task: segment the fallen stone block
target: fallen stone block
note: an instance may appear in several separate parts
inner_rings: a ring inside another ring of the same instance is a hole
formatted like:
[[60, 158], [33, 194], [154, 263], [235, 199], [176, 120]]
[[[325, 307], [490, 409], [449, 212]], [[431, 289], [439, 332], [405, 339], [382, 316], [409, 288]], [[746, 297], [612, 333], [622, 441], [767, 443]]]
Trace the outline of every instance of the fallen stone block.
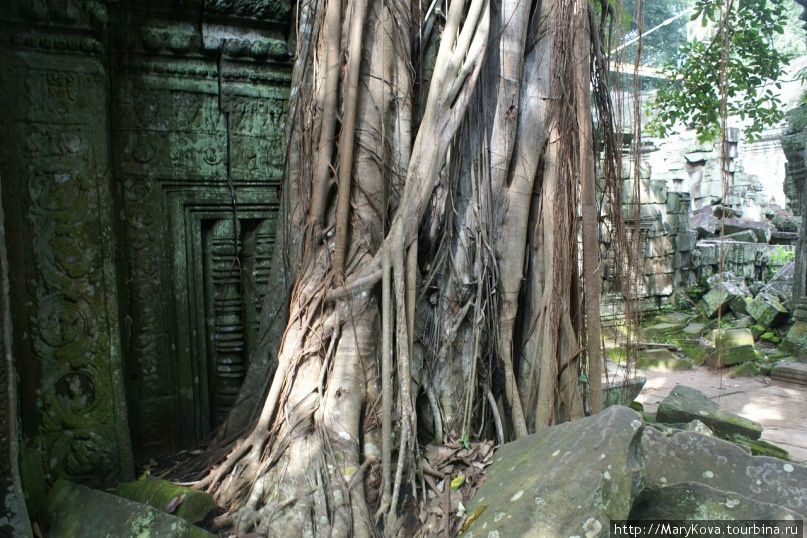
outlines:
[[798, 242], [799, 235], [798, 233], [790, 232], [774, 231], [771, 235], [770, 244], [777, 245], [794, 245]]
[[716, 274], [709, 276], [706, 280], [707, 287], [711, 289], [717, 286], [721, 282], [744, 283], [743, 279], [736, 276], [733, 272], [729, 271], [724, 271], [724, 272]]
[[797, 319], [790, 328], [784, 338], [784, 342], [790, 351], [795, 354], [804, 353], [804, 350], [807, 350], [807, 322]]
[[746, 285], [726, 281], [718, 283], [701, 298], [699, 305], [705, 316], [712, 318], [716, 317], [720, 313], [725, 313], [730, 309], [740, 316], [745, 315], [746, 305], [746, 298], [751, 294]]
[[673, 371], [691, 369], [693, 365], [687, 360], [679, 357], [675, 355], [670, 351], [666, 349], [648, 349], [640, 351], [636, 364], [636, 368], [653, 371]]
[[760, 370], [753, 361], [749, 361], [738, 365], [731, 369], [728, 373], [728, 378], [749, 377], [756, 377], [760, 375]]
[[728, 206], [717, 204], [719, 205], [712, 206], [712, 212], [716, 218], [721, 218], [723, 217], [730, 218], [742, 217], [742, 212], [738, 210], [732, 208]]
[[660, 323], [665, 323], [676, 324], [682, 326], [686, 325], [692, 320], [693, 316], [691, 313], [677, 312], [673, 312], [663, 313], [656, 316], [655, 320]]
[[779, 213], [772, 216], [772, 223], [775, 229], [780, 232], [798, 233], [798, 223], [792, 216]]
[[727, 218], [723, 220], [722, 226], [725, 234], [731, 234], [744, 231], [751, 231], [756, 234], [758, 243], [769, 243], [773, 229], [770, 223], [743, 218]]
[[683, 325], [679, 323], [666, 323], [659, 323], [643, 328], [644, 336], [649, 340], [662, 343], [677, 339], [680, 335], [683, 329]]
[[753, 345], [744, 345], [729, 347], [724, 347], [712, 348], [706, 356], [705, 364], [712, 368], [721, 368], [754, 361], [758, 360], [762, 357]]
[[788, 262], [777, 271], [771, 279], [764, 287], [762, 291], [769, 294], [777, 296], [784, 305], [791, 300], [794, 283], [795, 271], [795, 262]]
[[710, 211], [707, 213], [696, 213], [691, 216], [689, 224], [690, 229], [696, 232], [699, 239], [714, 237], [720, 221]]
[[739, 433], [753, 439], [758, 439], [762, 431], [762, 426], [755, 422], [740, 416], [720, 410], [716, 403], [710, 400], [701, 392], [693, 388], [682, 385], [676, 385], [670, 393], [659, 405], [656, 420], [661, 423], [685, 423], [696, 419], [701, 421], [712, 429], [718, 436], [727, 436], [735, 433]]
[[780, 361], [771, 368], [771, 377], [774, 379], [807, 385], [807, 363], [803, 363], [792, 361]]
[[711, 333], [711, 339], [714, 347], [718, 348], [723, 346], [723, 348], [748, 345], [753, 346], [754, 344], [754, 339], [750, 330], [746, 328], [734, 328], [730, 329], [714, 330]]
[[211, 534], [181, 518], [166, 513], [149, 506], [73, 483], [60, 478], [51, 489], [40, 517], [45, 528], [43, 529], [50, 538], [94, 537], [113, 536], [147, 536], [181, 538], [215, 538]]
[[747, 305], [747, 312], [756, 320], [758, 325], [767, 328], [774, 328], [782, 325], [789, 318], [789, 311], [781, 303], [778, 297], [769, 293], [761, 292]]
[[737, 232], [723, 236], [725, 240], [730, 241], [742, 242], [757, 243], [758, 241], [757, 235], [751, 230], [746, 230]]
[[680, 340], [678, 342], [683, 354], [693, 367], [699, 367], [705, 363], [708, 353], [713, 349], [707, 345], [699, 338]]
[[636, 399], [646, 382], [646, 378], [641, 376], [636, 376], [626, 380], [622, 379], [609, 384], [603, 384], [603, 408], [615, 405], [627, 406]]
[[740, 317], [734, 321], [733, 326], [735, 328], [749, 328], [755, 324], [755, 320], [751, 316], [747, 315]]
[[690, 322], [683, 330], [684, 334], [690, 337], [694, 337], [696, 338], [702, 336], [706, 328], [706, 324], [701, 322]]

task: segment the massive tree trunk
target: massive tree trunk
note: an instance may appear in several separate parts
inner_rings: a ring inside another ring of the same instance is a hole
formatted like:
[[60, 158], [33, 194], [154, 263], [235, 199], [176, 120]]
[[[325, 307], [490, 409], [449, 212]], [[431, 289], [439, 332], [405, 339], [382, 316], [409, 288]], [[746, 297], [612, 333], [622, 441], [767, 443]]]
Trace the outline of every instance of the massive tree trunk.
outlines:
[[[598, 328], [597, 248], [587, 252], [581, 280], [578, 243], [581, 206], [589, 248], [596, 239], [599, 210], [593, 202], [594, 156], [588, 88], [590, 51], [588, 3], [565, 0], [458, 0], [427, 6], [396, 0], [301, 0], [298, 6], [297, 46], [288, 129], [288, 157], [275, 265], [275, 293], [269, 294], [262, 355], [256, 357], [228, 426], [228, 451], [199, 484], [215, 494], [239, 532], [261, 531], [283, 536], [391, 536], [405, 533], [401, 516], [421, 496], [435, 471], [420, 457], [424, 444], [495, 438], [502, 443], [558, 422], [584, 416], [587, 397], [593, 411], [601, 407], [601, 394], [580, 388], [584, 324]], [[599, 380], [598, 333], [588, 337], [590, 375]], [[582, 281], [590, 291], [583, 314]]]

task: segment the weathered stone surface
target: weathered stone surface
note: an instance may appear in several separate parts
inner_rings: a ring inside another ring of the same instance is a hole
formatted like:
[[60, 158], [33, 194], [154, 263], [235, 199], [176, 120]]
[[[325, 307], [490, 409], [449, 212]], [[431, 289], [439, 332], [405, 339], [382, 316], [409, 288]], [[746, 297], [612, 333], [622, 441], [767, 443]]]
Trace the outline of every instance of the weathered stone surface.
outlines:
[[771, 371], [771, 377], [775, 379], [803, 384], [807, 385], [807, 363], [804, 363], [792, 361], [782, 361], [774, 365]]
[[692, 322], [686, 326], [683, 330], [684, 334], [688, 335], [690, 337], [698, 337], [702, 336], [706, 328], [706, 324], [701, 322]]
[[748, 361], [740, 364], [731, 369], [728, 373], [728, 377], [732, 378], [743, 377], [755, 377], [761, 374], [760, 373], [759, 369], [753, 361]]
[[706, 213], [696, 213], [691, 216], [690, 221], [690, 228], [696, 232], [698, 238], [705, 238], [714, 237], [720, 221], [710, 212]]
[[747, 345], [754, 346], [754, 339], [749, 329], [745, 328], [731, 328], [733, 329], [713, 330], [711, 334], [711, 338], [712, 342], [715, 347], [731, 347]]
[[603, 407], [618, 405], [626, 406], [633, 402], [640, 393], [646, 382], [646, 378], [641, 376], [634, 376], [627, 380], [622, 379], [610, 384], [603, 384]]
[[692, 339], [679, 340], [678, 342], [683, 354], [693, 367], [698, 367], [705, 363], [707, 354], [712, 350], [711, 346], [706, 345], [700, 338], [690, 338]]
[[769, 293], [761, 292], [747, 305], [747, 311], [757, 322], [757, 324], [765, 328], [781, 326], [788, 319], [789, 311], [781, 303], [778, 297]]
[[781, 506], [798, 513], [802, 519], [807, 513], [807, 468], [770, 457], [748, 455], [741, 447], [724, 440], [689, 432], [680, 432], [668, 437], [653, 428], [644, 428], [641, 441], [642, 449], [645, 456], [645, 481], [648, 488], [659, 489], [689, 482], [699, 482], [721, 491], [736, 493], [745, 497]]
[[636, 363], [636, 367], [641, 369], [655, 371], [671, 371], [691, 369], [693, 365], [687, 360], [677, 356], [667, 349], [645, 349], [640, 352]]
[[777, 296], [784, 305], [791, 300], [794, 282], [795, 270], [795, 262], [788, 262], [777, 271], [771, 279], [762, 290], [766, 293]]
[[739, 284], [732, 282], [723, 282], [718, 284], [707, 292], [702, 298], [699, 303], [700, 308], [707, 317], [712, 318], [716, 317], [720, 311], [724, 313], [730, 308], [736, 308], [738, 315], [744, 315], [743, 310], [747, 308], [745, 298], [751, 293], [744, 284]]
[[649, 258], [653, 258], [671, 255], [675, 252], [675, 240], [674, 236], [663, 236], [661, 237], [651, 238], [647, 240], [645, 248], [645, 256]]
[[551, 537], [569, 536], [608, 537], [610, 519], [626, 519], [641, 482], [641, 457], [637, 451], [642, 423], [640, 415], [626, 407], [612, 406], [594, 416], [553, 427], [504, 445], [496, 454], [494, 463], [489, 467], [487, 479], [466, 506], [469, 514], [483, 506], [487, 507], [463, 535], [470, 538], [491, 536], [528, 537], [544, 536]]
[[[644, 275], [642, 280], [644, 289], [646, 295], [657, 296], [668, 296], [672, 294], [674, 290], [674, 280], [672, 272], [664, 273]], [[669, 271], [673, 270], [673, 258], [671, 255], [668, 260], [669, 264]], [[657, 268], [664, 270], [667, 268], [660, 262]], [[664, 260], [660, 258], [653, 260]]]
[[697, 242], [697, 232], [693, 231], [680, 232], [676, 237], [676, 242], [677, 250], [681, 252], [687, 252], [692, 250], [695, 246]]
[[730, 241], [744, 242], [757, 243], [758, 241], [757, 235], [751, 230], [746, 230], [742, 231], [729, 234], [725, 235], [724, 238], [725, 240]]
[[147, 504], [162, 511], [173, 501], [178, 498], [183, 499], [171, 513], [192, 523], [197, 523], [203, 520], [216, 506], [214, 499], [208, 494], [199, 490], [184, 486], [180, 486], [167, 481], [155, 478], [149, 478], [119, 484], [116, 489], [116, 495], [139, 503]]
[[683, 325], [679, 323], [662, 322], [643, 328], [643, 331], [646, 338], [654, 342], [665, 342], [677, 338], [683, 328]]
[[[133, 476], [133, 462], [129, 434], [121, 347], [115, 236], [117, 215], [113, 209], [112, 153], [107, 112], [109, 80], [104, 65], [103, 36], [76, 25], [92, 11], [72, 2], [56, 7], [48, 2], [35, 9], [47, 20], [38, 23], [10, 24], [13, 10], [4, 8], [23, 2], [6, 2], [0, 16], [4, 37], [0, 52], [0, 111], [0, 132], [3, 138], [0, 170], [2, 174], [11, 305], [14, 314], [13, 339], [16, 373], [19, 377], [21, 422], [27, 438], [21, 445], [21, 473], [32, 517], [56, 477], [73, 477], [100, 486]], [[12, 46], [8, 29], [13, 27], [16, 38]]]
[[734, 434], [727, 439], [733, 443], [744, 448], [748, 452], [752, 455], [760, 455], [773, 457], [787, 461], [789, 461], [790, 457], [788, 452], [782, 448], [772, 443], [760, 439], [754, 440], [738, 434]]
[[181, 538], [212, 538], [213, 535], [191, 524], [183, 519], [142, 504], [59, 479], [51, 489], [42, 512], [42, 520], [51, 538], [64, 538], [100, 536], [147, 536]]
[[729, 218], [742, 217], [742, 211], [727, 206], [719, 204], [712, 206], [712, 212], [716, 218], [720, 218], [724, 217]]
[[741, 345], [739, 346], [712, 348], [706, 356], [706, 365], [712, 368], [721, 368], [754, 361], [759, 359], [760, 355], [753, 345]]
[[672, 312], [662, 313], [656, 316], [655, 320], [661, 323], [677, 324], [682, 326], [688, 324], [693, 318], [693, 313], [678, 312], [674, 311]]
[[772, 223], [775, 229], [780, 232], [798, 233], [798, 224], [795, 218], [786, 214], [778, 213], [772, 217]]
[[712, 275], [706, 279], [707, 287], [712, 288], [718, 286], [721, 282], [725, 283], [729, 282], [734, 283], [740, 285], [744, 285], [744, 278], [736, 276], [733, 272], [729, 271], [724, 271], [724, 272]]
[[794, 245], [798, 241], [799, 235], [798, 233], [790, 232], [774, 231], [771, 235], [770, 243], [774, 245]]
[[711, 520], [743, 520], [748, 521], [771, 520], [798, 520], [802, 518], [799, 513], [782, 506], [747, 497], [734, 492], [720, 490], [695, 481], [681, 483], [666, 487], [645, 489], [637, 499], [629, 518], [636, 520], [663, 520], [686, 521]]
[[791, 350], [795, 354], [804, 354], [807, 350], [807, 321], [796, 320], [786, 334], [784, 344], [785, 342], [787, 348]]
[[735, 433], [739, 433], [753, 439], [758, 439], [763, 429], [758, 423], [736, 415], [722, 411], [717, 405], [698, 390], [682, 385], [676, 385], [670, 393], [659, 405], [657, 413], [657, 421], [661, 423], [685, 423], [696, 419], [701, 421], [708, 426], [718, 435], [725, 436]]
[[723, 220], [723, 227], [726, 234], [731, 234], [744, 231], [752, 231], [756, 234], [758, 242], [763, 243], [768, 243], [771, 237], [772, 227], [769, 223], [765, 222], [742, 218], [727, 218]]

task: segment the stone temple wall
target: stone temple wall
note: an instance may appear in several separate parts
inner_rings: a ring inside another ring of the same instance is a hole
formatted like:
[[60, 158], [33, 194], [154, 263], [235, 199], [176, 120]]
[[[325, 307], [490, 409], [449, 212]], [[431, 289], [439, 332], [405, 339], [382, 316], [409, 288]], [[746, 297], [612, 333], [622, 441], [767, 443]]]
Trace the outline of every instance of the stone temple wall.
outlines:
[[[786, 209], [776, 204], [785, 194], [772, 195], [784, 181], [784, 163], [781, 170], [774, 169], [775, 162], [784, 160], [781, 144], [775, 136], [750, 144], [740, 140], [738, 130], [732, 128], [727, 146], [729, 183], [724, 192], [720, 143], [699, 144], [690, 129], [664, 140], [646, 139], [642, 144], [639, 161], [639, 186], [635, 188], [632, 158], [627, 151], [623, 157], [624, 200], [626, 204], [638, 203], [638, 212], [627, 204], [623, 212], [633, 233], [638, 233], [639, 249], [642, 265], [642, 276], [637, 288], [640, 299], [639, 311], [654, 312], [664, 305], [673, 304], [686, 289], [704, 285], [706, 278], [719, 271], [722, 257], [723, 269], [752, 280], [761, 280], [785, 262], [782, 252], [794, 249], [795, 233], [780, 233], [767, 221]], [[612, 249], [605, 231], [603, 248], [606, 264], [603, 306], [603, 317], [618, 320], [621, 316], [621, 292]], [[771, 162], [770, 174], [764, 180], [745, 171], [747, 165], [755, 164], [760, 155], [767, 155]], [[753, 222], [761, 222], [762, 232], [732, 236], [743, 226], [754, 226]], [[720, 217], [724, 212], [729, 219], [725, 234], [728, 240], [720, 241]]]
[[14, 366], [19, 377], [22, 473], [33, 511], [51, 483], [61, 476], [99, 486], [133, 476], [133, 453], [146, 460], [199, 442], [226, 412], [245, 373], [255, 336], [271, 255], [280, 176], [283, 168], [285, 115], [291, 72], [287, 42], [290, 4], [281, 0], [167, 0], [163, 2], [108, 0], [10, 0], [0, 12], [0, 171], [5, 222]]

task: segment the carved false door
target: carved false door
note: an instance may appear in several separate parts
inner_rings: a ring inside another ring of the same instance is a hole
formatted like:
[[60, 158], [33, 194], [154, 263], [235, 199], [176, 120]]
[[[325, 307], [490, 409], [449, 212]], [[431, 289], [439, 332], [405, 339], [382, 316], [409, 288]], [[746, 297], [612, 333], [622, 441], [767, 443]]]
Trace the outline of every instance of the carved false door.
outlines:
[[204, 229], [204, 271], [208, 374], [210, 382], [210, 414], [212, 426], [220, 424], [234, 403], [248, 366], [249, 357], [256, 344], [260, 313], [261, 298], [266, 290], [271, 253], [272, 232], [269, 221], [264, 219], [238, 219], [230, 217], [224, 219], [206, 221]]

